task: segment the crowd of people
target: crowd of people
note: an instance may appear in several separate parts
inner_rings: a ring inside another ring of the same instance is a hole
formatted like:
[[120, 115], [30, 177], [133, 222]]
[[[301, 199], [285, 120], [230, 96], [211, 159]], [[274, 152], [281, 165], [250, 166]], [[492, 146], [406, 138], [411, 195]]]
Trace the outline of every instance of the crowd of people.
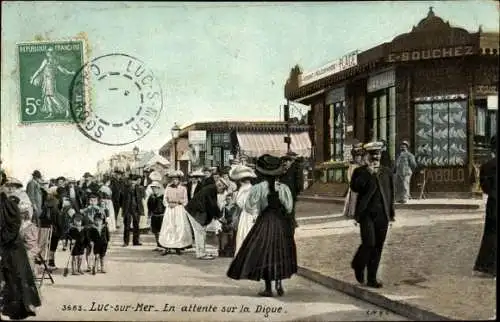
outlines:
[[[22, 183], [1, 171], [0, 202], [0, 236], [2, 296], [2, 314], [18, 320], [35, 315], [35, 308], [41, 305], [35, 278], [35, 267], [42, 259], [39, 235], [45, 229], [51, 231], [47, 266], [56, 270], [55, 255], [61, 243], [63, 252], [69, 249], [71, 261], [71, 274], [76, 276], [85, 274], [82, 266], [85, 258], [85, 271], [93, 275], [106, 272], [105, 260], [111, 233], [115, 232], [123, 225], [123, 247], [129, 246], [131, 233], [133, 246], [141, 246], [139, 222], [146, 216], [157, 244], [153, 250], [163, 255], [175, 254], [182, 255], [187, 248], [194, 248], [198, 260], [211, 260], [218, 256], [233, 258], [226, 275], [232, 279], [265, 280], [265, 289], [257, 294], [268, 297], [273, 296], [272, 281], [279, 296], [284, 294], [283, 281], [297, 272], [297, 260], [294, 236], [297, 225], [295, 218], [295, 204], [303, 187], [302, 164], [295, 153], [291, 152], [280, 158], [265, 154], [258, 158], [254, 165], [235, 163], [226, 168], [204, 168], [188, 173], [188, 181], [181, 170], [170, 171], [166, 177], [155, 171], [145, 171], [144, 175], [126, 174], [118, 169], [98, 181], [87, 171], [80, 180], [61, 177], [46, 182], [38, 169], [33, 174], [24, 191]], [[377, 272], [389, 224], [395, 220], [394, 204], [398, 198], [405, 198], [406, 188], [399, 194], [397, 190], [398, 182], [406, 187], [406, 179], [398, 169], [414, 168], [414, 159], [408, 151], [409, 143], [401, 143], [401, 153], [394, 169], [384, 165], [384, 142], [373, 142], [353, 146], [352, 153], [353, 161], [349, 170], [349, 188], [343, 213], [359, 223], [362, 241], [351, 263], [356, 279], [364, 284], [366, 274], [368, 286], [378, 288], [383, 286], [377, 279]], [[496, 277], [496, 136], [492, 141], [494, 159], [481, 167], [481, 186], [488, 197], [485, 229], [480, 252], [474, 270]], [[206, 240], [208, 231], [216, 232], [219, 241], [218, 254], [207, 253]]]
[[[157, 244], [153, 250], [165, 255], [174, 254], [182, 255], [187, 248], [194, 248], [197, 260], [210, 260], [218, 256], [235, 257], [227, 276], [237, 279], [266, 280], [266, 290], [259, 295], [272, 296], [270, 281], [275, 280], [278, 294], [283, 295], [282, 279], [289, 278], [297, 269], [293, 234], [297, 226], [294, 213], [296, 199], [303, 187], [302, 170], [297, 154], [291, 152], [281, 158], [263, 154], [254, 165], [245, 165], [237, 162], [226, 168], [204, 168], [189, 173], [188, 178], [180, 170], [170, 171], [166, 177], [155, 171], [144, 171], [144, 175], [127, 174], [118, 169], [99, 180], [87, 171], [80, 180], [62, 177], [45, 180], [40, 171], [35, 169], [25, 189], [23, 183], [1, 172], [1, 214], [2, 314], [19, 320], [35, 314], [35, 308], [41, 305], [36, 282], [37, 266], [46, 260], [49, 270], [56, 270], [55, 253], [69, 251], [64, 274], [68, 273], [71, 262], [71, 275], [106, 273], [105, 259], [111, 235], [123, 225], [123, 248], [128, 246], [132, 234], [132, 246], [141, 246], [139, 221], [146, 215]], [[213, 231], [219, 238], [218, 254], [209, 254], [206, 249], [207, 231]], [[49, 230], [48, 255], [44, 259], [40, 235]], [[282, 268], [277, 273], [276, 265]]]

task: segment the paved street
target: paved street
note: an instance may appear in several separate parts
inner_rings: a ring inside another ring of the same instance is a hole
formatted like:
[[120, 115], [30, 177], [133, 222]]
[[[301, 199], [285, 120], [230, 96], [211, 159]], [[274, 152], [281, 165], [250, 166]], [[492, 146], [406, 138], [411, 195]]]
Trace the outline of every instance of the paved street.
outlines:
[[181, 256], [173, 255], [164, 257], [152, 252], [153, 240], [151, 235], [142, 237], [145, 242], [142, 247], [120, 248], [120, 235], [114, 235], [108, 259], [108, 273], [104, 274], [62, 277], [61, 273], [65, 263], [67, 253], [60, 252], [56, 261], [59, 268], [55, 273], [56, 284], [52, 285], [46, 281], [42, 289], [43, 303], [36, 320], [148, 320], [179, 321], [266, 321], [334, 321], [377, 320], [404, 320], [404, 318], [316, 284], [297, 276], [284, 283], [286, 295], [281, 298], [262, 298], [255, 295], [263, 285], [254, 282], [229, 280], [225, 275], [230, 260], [222, 257], [212, 261], [200, 261], [195, 259], [192, 251]]
[[[483, 229], [484, 215], [482, 211], [465, 211], [449, 213], [440, 209], [439, 213], [424, 211], [396, 211], [396, 221], [389, 230], [386, 245], [382, 255], [380, 275], [384, 288], [376, 292], [390, 298], [396, 298], [439, 314], [458, 319], [487, 319], [494, 315], [496, 299], [496, 284], [495, 280], [472, 277], [472, 269], [479, 247]], [[300, 265], [332, 277], [357, 285], [350, 267], [350, 262], [360, 242], [359, 229], [353, 222], [341, 218], [322, 223], [300, 226], [296, 233], [299, 261]]]

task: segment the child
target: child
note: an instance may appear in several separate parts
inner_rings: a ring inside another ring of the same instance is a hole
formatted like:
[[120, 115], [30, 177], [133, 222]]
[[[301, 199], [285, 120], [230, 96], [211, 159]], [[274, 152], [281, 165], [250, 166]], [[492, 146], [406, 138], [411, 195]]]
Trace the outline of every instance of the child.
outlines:
[[71, 250], [72, 261], [71, 264], [72, 271], [72, 275], [82, 275], [84, 274], [81, 268], [82, 262], [82, 257], [84, 253], [86, 241], [83, 223], [83, 217], [78, 213], [74, 213], [72, 223], [68, 234], [74, 242], [73, 248]]
[[88, 259], [91, 255], [93, 246], [93, 242], [89, 235], [94, 225], [94, 218], [97, 216], [101, 216], [101, 218], [104, 218], [105, 212], [103, 208], [99, 204], [99, 197], [95, 194], [89, 194], [89, 206], [82, 211], [83, 215], [83, 222], [85, 229], [87, 238], [87, 242], [85, 246], [85, 255], [87, 266], [86, 272], [92, 272], [92, 267], [93, 261]]
[[62, 229], [63, 249], [63, 251], [66, 251], [68, 244], [69, 241], [70, 243], [70, 249], [71, 247], [71, 241], [72, 241], [68, 233], [71, 226], [72, 220], [73, 215], [75, 214], [75, 210], [71, 207], [71, 203], [69, 199], [67, 198], [63, 198], [62, 206], [62, 213], [63, 217], [62, 220], [63, 225]]
[[232, 199], [232, 194], [226, 195], [226, 200], [225, 205], [222, 209], [223, 215], [220, 220], [222, 225], [218, 234], [219, 244], [219, 257], [233, 257], [235, 252], [235, 236], [236, 234], [233, 222], [233, 220], [238, 209]]
[[94, 224], [91, 230], [90, 229], [93, 246], [94, 264], [92, 268], [92, 274], [95, 276], [96, 270], [100, 273], [106, 273], [105, 269], [104, 260], [107, 250], [109, 239], [110, 239], [108, 226], [106, 221], [102, 214], [97, 214], [94, 218]]
[[160, 251], [162, 247], [159, 243], [159, 234], [161, 230], [163, 218], [165, 211], [165, 206], [163, 203], [163, 196], [164, 190], [160, 182], [156, 181], [150, 184], [152, 191], [148, 198], [147, 203], [149, 215], [151, 219], [151, 230], [155, 237], [156, 245], [157, 247], [152, 251]]

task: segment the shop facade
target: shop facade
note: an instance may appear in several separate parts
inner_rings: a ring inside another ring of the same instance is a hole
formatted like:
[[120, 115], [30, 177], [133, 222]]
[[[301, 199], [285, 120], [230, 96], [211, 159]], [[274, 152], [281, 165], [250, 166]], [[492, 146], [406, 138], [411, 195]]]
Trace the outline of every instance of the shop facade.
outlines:
[[[188, 142], [189, 132], [198, 131], [206, 131], [206, 140], [196, 153], [200, 164], [207, 167], [217, 167], [221, 168], [230, 166], [233, 159], [244, 159], [249, 163], [253, 163], [260, 155], [267, 153], [277, 156], [284, 156], [287, 151], [287, 145], [283, 139], [287, 136], [285, 122], [267, 121], [259, 122], [211, 122], [195, 123], [182, 129], [177, 140], [185, 142], [183, 149], [177, 151], [180, 160], [189, 160], [187, 156], [190, 152], [190, 147]], [[310, 159], [311, 153], [311, 143], [309, 137], [309, 126], [305, 124], [292, 124], [290, 128], [291, 150], [306, 159]], [[160, 154], [168, 159], [171, 157], [173, 143], [171, 139], [160, 150]], [[183, 167], [192, 172], [191, 166]]]
[[[496, 121], [498, 106], [498, 33], [469, 32], [461, 28], [453, 27], [435, 15], [431, 7], [428, 14], [411, 32], [397, 36], [392, 41], [357, 54], [355, 64], [334, 74], [328, 75], [312, 83], [301, 84], [302, 73], [298, 67], [293, 68], [285, 88], [285, 98], [311, 106], [310, 124], [314, 133], [313, 138], [314, 161], [319, 171], [345, 173], [349, 160], [349, 143], [376, 140], [384, 140], [393, 163], [397, 159], [400, 141], [407, 140], [411, 143], [410, 151], [415, 154], [420, 169], [412, 179], [413, 192], [419, 194], [424, 185], [426, 195], [454, 192], [458, 194], [470, 194], [476, 187], [478, 166], [488, 157], [487, 146], [490, 138], [496, 131]], [[341, 185], [346, 182], [345, 174], [331, 176], [318, 176], [324, 182]]]

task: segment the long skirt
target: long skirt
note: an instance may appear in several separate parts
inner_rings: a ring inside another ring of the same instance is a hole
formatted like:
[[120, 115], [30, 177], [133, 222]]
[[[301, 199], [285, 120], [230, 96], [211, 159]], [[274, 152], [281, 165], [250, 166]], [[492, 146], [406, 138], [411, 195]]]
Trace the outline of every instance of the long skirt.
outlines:
[[497, 208], [496, 201], [489, 197], [486, 204], [486, 215], [483, 235], [478, 255], [474, 266], [474, 270], [496, 276], [497, 252]]
[[31, 264], [27, 254], [20, 240], [3, 251], [2, 256], [2, 271], [5, 282], [5, 287], [2, 291], [3, 298], [2, 301], [3, 303], [2, 314], [7, 316], [11, 319], [24, 319], [30, 316], [36, 316], [35, 308], [41, 306], [41, 302], [37, 288], [35, 283], [35, 279]]
[[159, 236], [159, 243], [162, 247], [180, 249], [185, 248], [192, 245], [193, 239], [189, 219], [187, 213], [182, 205], [179, 205], [173, 208], [167, 207], [165, 211]]
[[237, 253], [241, 247], [243, 243], [254, 224], [254, 219], [252, 215], [243, 210], [240, 215], [238, 226], [236, 234], [236, 240], [235, 253]]
[[115, 212], [113, 204], [111, 199], [105, 199], [105, 206], [108, 211], [109, 216], [107, 218], [108, 229], [110, 233], [112, 233], [116, 231], [116, 225]]
[[264, 211], [258, 216], [254, 225], [248, 234], [228, 269], [227, 276], [235, 280], [244, 279], [258, 281], [262, 279], [275, 280], [280, 280], [289, 278], [297, 272], [297, 260], [296, 247], [293, 235], [293, 222], [291, 218], [284, 215], [279, 210], [269, 209]]

